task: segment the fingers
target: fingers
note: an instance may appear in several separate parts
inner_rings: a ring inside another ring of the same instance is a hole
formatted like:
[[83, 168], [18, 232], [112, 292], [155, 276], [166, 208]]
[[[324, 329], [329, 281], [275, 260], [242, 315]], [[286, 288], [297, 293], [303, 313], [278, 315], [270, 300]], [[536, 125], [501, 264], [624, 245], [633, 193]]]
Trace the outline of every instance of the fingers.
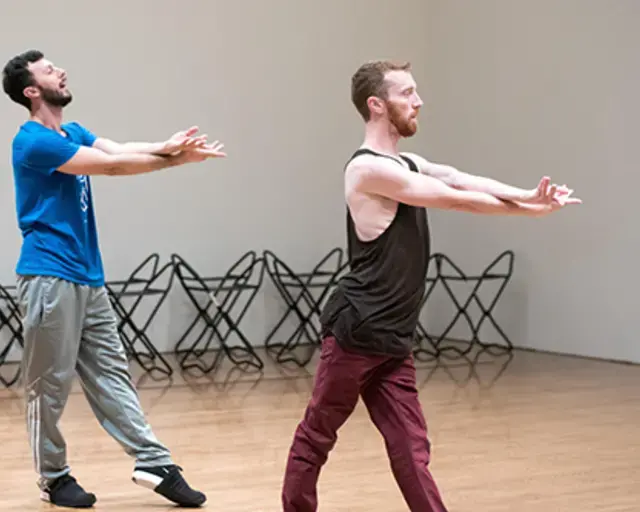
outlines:
[[558, 185], [553, 184], [546, 190], [545, 199], [546, 200], [550, 202], [554, 200], [556, 196], [557, 186]]
[[179, 139], [186, 137], [190, 137], [194, 135], [199, 129], [199, 127], [194, 125], [188, 129], [183, 131], [178, 131], [170, 138], [174, 140]]
[[207, 139], [207, 135], [205, 134], [197, 137], [191, 137], [186, 139], [183, 144], [183, 149], [193, 149], [199, 147], [203, 147], [206, 143]]
[[574, 191], [565, 187], [561, 193], [556, 193], [554, 200], [555, 204], [559, 207], [563, 207], [568, 205], [577, 204], [582, 204], [582, 200], [578, 198], [570, 196]]
[[543, 176], [540, 180], [538, 185], [534, 191], [533, 195], [530, 200], [531, 202], [541, 204], [551, 204], [555, 202], [559, 187], [555, 184], [551, 184], [551, 179], [547, 176]]
[[564, 195], [569, 194], [573, 192], [573, 190], [568, 188], [566, 185], [567, 184], [564, 184], [560, 186], [557, 186], [556, 193], [559, 195]]
[[185, 136], [174, 140], [171, 149], [175, 152], [192, 150], [206, 145], [208, 135], [204, 134], [196, 137], [189, 136]]
[[224, 145], [218, 141], [214, 141], [216, 142], [199, 147], [191, 149], [184, 152], [193, 154], [196, 160], [204, 160], [210, 158], [220, 158], [228, 156], [223, 151]]
[[204, 149], [216, 152], [216, 151], [220, 151], [224, 148], [224, 144], [217, 140], [212, 143], [204, 146]]
[[198, 126], [193, 126], [184, 132], [185, 136], [190, 137], [194, 135], [198, 132], [199, 128]]
[[546, 176], [541, 179], [537, 188], [538, 195], [541, 196], [545, 196], [547, 193], [550, 183], [550, 178]]
[[190, 152], [197, 153], [196, 159], [201, 159], [225, 157], [226, 153], [223, 151], [224, 145], [218, 140], [208, 143], [206, 134], [196, 135], [199, 129], [198, 126], [192, 126], [187, 130], [177, 133], [170, 139], [165, 147], [168, 153], [175, 154], [185, 152]]
[[550, 182], [550, 178], [545, 176], [540, 181], [534, 192], [532, 199], [533, 202], [540, 203], [548, 202], [547, 198], [548, 196], [548, 191]]
[[563, 202], [565, 205], [572, 204], [582, 204], [582, 200], [578, 198], [574, 197], [570, 197], [573, 192], [573, 190], [569, 189], [569, 191], [566, 195], [566, 196], [562, 198]]
[[552, 185], [549, 177], [545, 176], [540, 181], [538, 186], [535, 190], [535, 196], [533, 201], [540, 204], [546, 204], [550, 206], [552, 211], [561, 209], [569, 205], [573, 205], [582, 204], [582, 200], [572, 196], [574, 190], [570, 188], [565, 184], [560, 185], [553, 183]]
[[[573, 198], [571, 196], [575, 190], [568, 188], [566, 184], [561, 185], [557, 185], [553, 184], [555, 185], [550, 186], [548, 191], [552, 201], [558, 203], [562, 205], [567, 204], [577, 204], [581, 203], [581, 200]], [[555, 187], [555, 190], [552, 189]]]
[[223, 158], [227, 156], [225, 152], [219, 151], [205, 150], [207, 149], [202, 149], [198, 150], [199, 153], [207, 158]]
[[225, 145], [218, 141], [214, 141], [214, 142], [196, 150], [201, 154], [202, 154], [210, 158], [219, 157], [224, 157], [227, 155], [222, 151]]

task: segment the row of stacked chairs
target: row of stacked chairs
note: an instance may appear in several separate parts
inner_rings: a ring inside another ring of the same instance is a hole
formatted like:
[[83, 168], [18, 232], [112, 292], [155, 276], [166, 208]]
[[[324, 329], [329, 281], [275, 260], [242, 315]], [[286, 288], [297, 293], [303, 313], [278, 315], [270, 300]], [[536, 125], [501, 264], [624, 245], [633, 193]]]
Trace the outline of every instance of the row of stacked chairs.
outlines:
[[[262, 371], [265, 362], [256, 349], [261, 344], [266, 354], [280, 364], [291, 364], [303, 367], [309, 364], [320, 340], [319, 318], [322, 307], [348, 267], [348, 261], [342, 248], [332, 248], [311, 270], [296, 272], [271, 250], [246, 252], [231, 265], [222, 276], [204, 276], [178, 254], [173, 254], [164, 264], [159, 254], [153, 253], [143, 260], [126, 279], [107, 282], [106, 287], [118, 321], [118, 329], [128, 357], [136, 361], [146, 373], [161, 376], [171, 376], [175, 369], [166, 356], [156, 348], [147, 331], [177, 280], [195, 311], [194, 319], [175, 343], [173, 353], [179, 369], [210, 373], [226, 358], [236, 367], [244, 371]], [[491, 314], [513, 272], [513, 251], [504, 251], [479, 274], [474, 276], [465, 275], [445, 254], [438, 253], [431, 255], [430, 270], [422, 306], [426, 304], [438, 283], [444, 287], [457, 311], [448, 327], [438, 336], [430, 335], [421, 323], [416, 334], [415, 356], [423, 360], [434, 359], [446, 355], [462, 357], [478, 344], [484, 348], [510, 352], [513, 345]], [[9, 357], [12, 351], [20, 351], [23, 346], [21, 319], [15, 287], [0, 285], [0, 382], [8, 388], [19, 380], [20, 368]], [[262, 343], [251, 343], [241, 328], [242, 321], [264, 283], [266, 272], [286, 307], [286, 311], [269, 332]], [[460, 319], [467, 322], [472, 335], [463, 344], [443, 345], [453, 327]], [[480, 341], [478, 334], [483, 322], [490, 322], [503, 341], [499, 344]], [[499, 281], [499, 287], [488, 304], [479, 297], [479, 289], [486, 280]], [[455, 281], [468, 283], [472, 289], [465, 299], [459, 299], [451, 283]], [[296, 321], [295, 328], [287, 335], [279, 334], [290, 316]], [[473, 320], [468, 310], [473, 302], [481, 309], [481, 319]], [[497, 272], [496, 267], [505, 260], [506, 270]], [[150, 301], [151, 309], [144, 312], [143, 300]], [[8, 374], [3, 367], [12, 369]]]

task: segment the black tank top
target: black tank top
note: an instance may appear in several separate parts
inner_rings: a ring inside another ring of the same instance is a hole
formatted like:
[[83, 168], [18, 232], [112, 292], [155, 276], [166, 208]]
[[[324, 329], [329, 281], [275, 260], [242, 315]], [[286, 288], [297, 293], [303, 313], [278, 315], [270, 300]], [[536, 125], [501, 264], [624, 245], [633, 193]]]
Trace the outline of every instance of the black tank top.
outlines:
[[[347, 207], [347, 232], [349, 271], [339, 282], [324, 308], [321, 317], [324, 335], [333, 335], [343, 348], [366, 353], [404, 357], [411, 353], [420, 310], [420, 303], [423, 297], [430, 251], [430, 236], [426, 209], [399, 203], [395, 217], [386, 230], [373, 241], [361, 242], [356, 233], [353, 219]], [[361, 148], [349, 160], [363, 154], [371, 154], [379, 157], [394, 158]], [[417, 164], [402, 155], [412, 172], [418, 172]]]

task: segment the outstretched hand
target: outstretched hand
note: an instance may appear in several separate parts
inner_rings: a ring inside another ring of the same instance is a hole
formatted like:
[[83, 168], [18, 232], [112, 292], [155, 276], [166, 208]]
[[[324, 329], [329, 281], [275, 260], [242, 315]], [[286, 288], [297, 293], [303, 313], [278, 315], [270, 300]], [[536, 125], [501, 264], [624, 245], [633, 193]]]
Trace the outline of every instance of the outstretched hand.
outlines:
[[186, 161], [192, 162], [201, 161], [208, 158], [221, 157], [227, 156], [222, 151], [223, 145], [216, 141], [210, 144], [207, 143], [207, 135], [196, 135], [199, 129], [196, 125], [189, 128], [189, 129], [177, 132], [164, 142], [158, 154], [165, 155], [176, 155], [187, 152], [195, 152], [195, 154], [187, 157]]
[[546, 198], [549, 202], [543, 203], [539, 203], [532, 207], [538, 210], [533, 216], [544, 216], [564, 208], [569, 205], [581, 204], [582, 200], [572, 196], [573, 190], [568, 188], [566, 185], [559, 186], [555, 185], [550, 185], [547, 190], [549, 191], [553, 191], [553, 195], [549, 194]]
[[164, 142], [161, 144], [160, 148], [156, 153], [160, 155], [175, 155], [183, 151], [197, 148], [206, 143], [206, 135], [195, 136], [198, 131], [198, 126], [194, 126], [186, 130], [177, 132]]
[[556, 194], [559, 188], [555, 184], [551, 186], [551, 181], [549, 177], [545, 176], [540, 181], [537, 187], [529, 191], [523, 199], [522, 202], [533, 204], [547, 205], [553, 203]]
[[582, 200], [578, 198], [572, 197], [573, 189], [566, 188], [566, 185], [562, 185], [561, 187], [557, 187], [552, 203], [550, 203], [551, 210], [554, 211], [568, 205], [575, 204], [581, 204]]
[[551, 184], [550, 178], [545, 176], [540, 181], [537, 187], [531, 191], [521, 202], [532, 204], [545, 205], [550, 207], [554, 210], [561, 207], [571, 204], [581, 204], [581, 200], [572, 196], [573, 189], [569, 189], [566, 185], [561, 185]]
[[214, 141], [213, 143], [199, 145], [196, 147], [181, 152], [179, 156], [184, 163], [197, 163], [212, 158], [217, 158], [226, 157], [226, 153], [223, 152], [224, 145], [218, 141]]

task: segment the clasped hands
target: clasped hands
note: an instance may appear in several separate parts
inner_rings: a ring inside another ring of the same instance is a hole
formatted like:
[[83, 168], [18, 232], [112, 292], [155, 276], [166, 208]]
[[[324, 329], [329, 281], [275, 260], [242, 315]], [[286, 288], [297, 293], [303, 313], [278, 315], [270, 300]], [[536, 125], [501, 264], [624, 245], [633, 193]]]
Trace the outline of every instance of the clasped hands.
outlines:
[[175, 156], [184, 159], [185, 163], [191, 163], [200, 162], [210, 158], [217, 158], [226, 157], [226, 153], [223, 152], [224, 145], [217, 140], [211, 143], [207, 143], [207, 135], [196, 135], [199, 129], [197, 126], [193, 126], [187, 130], [177, 132], [166, 141], [160, 144], [160, 148], [155, 154], [166, 156]]
[[581, 204], [582, 200], [572, 196], [573, 190], [564, 185], [551, 184], [550, 177], [543, 177], [536, 188], [531, 190], [519, 201], [525, 203], [547, 206], [553, 211], [572, 204]]

